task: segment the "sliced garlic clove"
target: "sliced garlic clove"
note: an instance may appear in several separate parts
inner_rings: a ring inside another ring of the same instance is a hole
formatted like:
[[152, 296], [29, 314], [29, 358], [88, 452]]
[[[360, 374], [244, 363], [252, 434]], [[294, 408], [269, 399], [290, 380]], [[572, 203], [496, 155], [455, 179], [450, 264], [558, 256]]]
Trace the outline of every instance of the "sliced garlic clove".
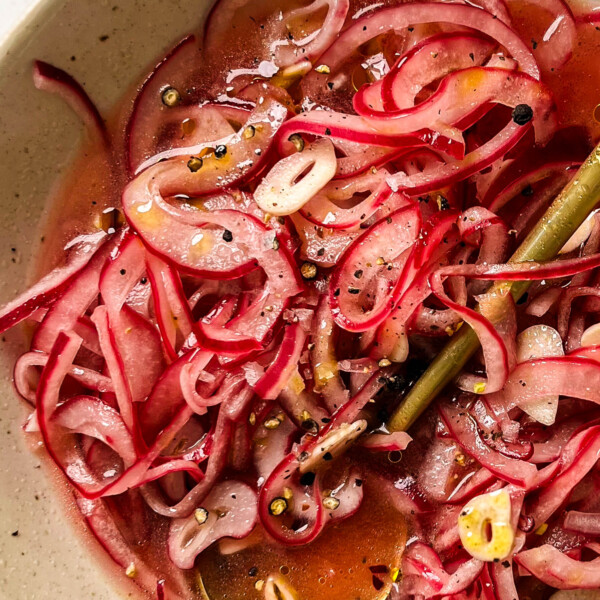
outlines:
[[508, 491], [502, 489], [491, 493], [477, 496], [470, 500], [461, 512], [458, 519], [458, 530], [463, 547], [470, 555], [479, 560], [491, 562], [505, 559], [511, 554], [514, 542], [515, 532], [511, 524], [511, 500]]
[[594, 210], [587, 218], [566, 243], [560, 251], [559, 254], [566, 254], [578, 249], [583, 244], [587, 241], [594, 227], [596, 214], [600, 211]]
[[299, 597], [295, 589], [283, 575], [278, 574], [276, 575], [270, 575], [264, 588], [264, 594], [265, 600], [299, 600]]
[[[557, 330], [546, 325], [534, 325], [521, 332], [517, 338], [517, 362], [521, 363], [532, 359], [548, 357], [564, 356], [563, 341]], [[548, 396], [531, 403], [525, 404], [521, 406], [524, 412], [539, 422], [545, 425], [552, 425], [555, 421], [558, 408], [559, 396]]]
[[364, 420], [359, 420], [350, 424], [344, 423], [327, 434], [323, 438], [312, 451], [300, 464], [299, 472], [304, 473], [317, 470], [321, 466], [328, 463], [324, 457], [327, 454], [331, 456], [330, 460], [340, 454], [346, 446], [350, 444], [366, 431], [367, 422]]
[[581, 340], [581, 347], [589, 347], [596, 346], [600, 345], [600, 323], [596, 323], [585, 330], [583, 334]]
[[334, 177], [337, 167], [334, 145], [329, 139], [321, 138], [308, 145], [301, 151], [284, 158], [276, 163], [257, 188], [254, 194], [254, 198], [261, 209], [266, 213], [279, 216], [285, 216], [295, 213], [301, 208]]

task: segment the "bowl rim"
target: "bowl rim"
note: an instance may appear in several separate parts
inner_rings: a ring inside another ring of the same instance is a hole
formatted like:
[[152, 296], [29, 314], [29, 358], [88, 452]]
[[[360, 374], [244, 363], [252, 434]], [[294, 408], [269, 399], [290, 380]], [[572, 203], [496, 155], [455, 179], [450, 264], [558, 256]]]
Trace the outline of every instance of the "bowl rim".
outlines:
[[[23, 42], [29, 32], [28, 28], [47, 11], [51, 10], [51, 5], [56, 3], [56, 0], [34, 0], [34, 2], [23, 12], [18, 16], [0, 41], [0, 56], [4, 57], [10, 51], [11, 47], [16, 46]], [[0, 58], [1, 63], [3, 58]]]

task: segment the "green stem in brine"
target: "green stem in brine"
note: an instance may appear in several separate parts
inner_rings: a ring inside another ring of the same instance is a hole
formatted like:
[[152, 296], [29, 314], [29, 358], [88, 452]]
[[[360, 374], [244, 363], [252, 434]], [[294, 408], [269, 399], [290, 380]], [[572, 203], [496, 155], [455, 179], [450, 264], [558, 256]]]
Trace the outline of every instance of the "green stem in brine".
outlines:
[[[583, 164], [575, 176], [555, 200], [508, 262], [518, 263], [534, 261], [539, 262], [553, 259], [593, 210], [600, 200], [600, 143]], [[405, 431], [413, 424], [436, 397], [460, 372], [480, 346], [475, 332], [464, 323], [409, 392], [392, 416], [387, 425], [390, 431]], [[504, 289], [508, 288], [515, 301], [519, 300], [527, 290], [531, 282], [527, 281], [517, 281], [495, 284]]]

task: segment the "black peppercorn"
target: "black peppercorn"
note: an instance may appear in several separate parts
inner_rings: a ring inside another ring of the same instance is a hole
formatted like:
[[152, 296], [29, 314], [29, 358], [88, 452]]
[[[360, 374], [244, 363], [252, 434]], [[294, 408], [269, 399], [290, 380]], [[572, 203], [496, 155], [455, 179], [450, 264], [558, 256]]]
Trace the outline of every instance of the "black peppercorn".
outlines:
[[216, 158], [219, 159], [223, 158], [227, 153], [227, 146], [221, 144], [216, 147], [214, 153]]
[[518, 104], [512, 112], [512, 118], [515, 123], [521, 126], [525, 125], [532, 120], [533, 116], [533, 110], [529, 105], [525, 104]]
[[308, 472], [303, 474], [300, 478], [300, 484], [304, 486], [309, 486], [313, 484], [316, 478], [316, 476], [314, 472]]

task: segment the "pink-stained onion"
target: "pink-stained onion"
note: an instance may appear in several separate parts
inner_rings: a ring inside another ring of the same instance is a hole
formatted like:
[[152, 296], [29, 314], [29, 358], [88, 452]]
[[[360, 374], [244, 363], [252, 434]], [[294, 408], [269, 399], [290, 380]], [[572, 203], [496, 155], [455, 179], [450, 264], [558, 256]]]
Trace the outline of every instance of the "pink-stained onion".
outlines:
[[[588, 154], [588, 138], [569, 126], [560, 88], [555, 107], [550, 74], [568, 61], [580, 28], [598, 21], [585, 6], [576, 20], [563, 0], [531, 0], [532, 22], [515, 21], [521, 9], [502, 0], [396, 3], [351, 8], [350, 0], [297, 0], [277, 11], [268, 1], [219, 0], [209, 16], [202, 49], [193, 36], [183, 39], [151, 73], [117, 123], [123, 133], [113, 142], [83, 89], [64, 73], [37, 62], [35, 84], [59, 94], [83, 117], [112, 163], [122, 205], [115, 205], [111, 232], [79, 236], [65, 250], [65, 263], [0, 313], [0, 332], [28, 319], [32, 342], [14, 366], [15, 387], [34, 409], [22, 429], [38, 436], [75, 494], [88, 527], [132, 581], [159, 600], [185, 600], [196, 558], [217, 542], [222, 554], [254, 551], [254, 546], [305, 547], [363, 507], [363, 499], [377, 487], [382, 501], [402, 513], [412, 536], [401, 558], [402, 577], [373, 575], [373, 585], [391, 588], [391, 600], [514, 600], [535, 577], [555, 588], [594, 588], [596, 561], [585, 562], [598, 545], [600, 426], [600, 340], [599, 327], [600, 219], [589, 218], [552, 262], [507, 263], [507, 258]], [[473, 327], [482, 345], [443, 399], [409, 432], [387, 432], [387, 416], [460, 324]], [[501, 562], [483, 563], [473, 548], [462, 547], [458, 524], [466, 503], [492, 492], [511, 499], [502, 519], [514, 534]], [[265, 572], [267, 597], [295, 592]], [[514, 303], [507, 291], [514, 280], [532, 282], [528, 294]]]
[[444, 423], [449, 430], [453, 438], [466, 453], [470, 455], [497, 477], [503, 480], [521, 487], [527, 487], [533, 484], [537, 471], [535, 466], [522, 460], [509, 458], [489, 448], [481, 438], [475, 421], [471, 418], [466, 416], [463, 410], [456, 406], [444, 405], [439, 408]]
[[600, 513], [588, 513], [576, 511], [569, 511], [565, 514], [564, 523], [565, 529], [581, 533], [587, 535], [596, 536], [600, 535]]
[[65, 264], [56, 268], [28, 290], [11, 302], [2, 307], [0, 311], [0, 332], [4, 332], [30, 317], [37, 311], [50, 305], [58, 298], [93, 258], [100, 247], [106, 241], [107, 237], [103, 231], [98, 233], [76, 238], [65, 248], [67, 254]]
[[286, 326], [281, 344], [273, 361], [266, 370], [264, 374], [253, 387], [256, 394], [266, 400], [275, 400], [288, 384], [292, 376], [295, 372], [303, 349], [306, 338], [306, 330], [300, 322], [296, 322]]
[[170, 265], [152, 253], [146, 253], [146, 260], [147, 271], [153, 294], [154, 307], [159, 327], [166, 350], [171, 360], [175, 360], [183, 342], [193, 333], [194, 326], [188, 302], [184, 295], [180, 277]]
[[461, 562], [452, 574], [448, 573], [436, 552], [421, 542], [416, 542], [410, 546], [403, 559], [403, 580], [401, 584], [401, 588], [405, 594], [418, 595], [428, 598], [449, 594], [458, 594], [463, 591], [477, 579], [483, 568], [484, 563], [475, 559]]
[[600, 426], [596, 425], [575, 435], [566, 446], [561, 457], [561, 472], [530, 501], [526, 503], [524, 513], [533, 519], [534, 525], [539, 526], [547, 521], [569, 496], [574, 486], [581, 481], [586, 474], [594, 467], [600, 457]]
[[232, 133], [223, 138], [201, 143], [196, 145], [170, 149], [155, 155], [137, 168], [137, 174], [164, 160], [177, 159], [186, 166], [186, 170], [181, 172], [181, 181], [176, 185], [164, 191], [168, 194], [179, 194], [184, 189], [194, 189], [194, 195], [210, 194], [238, 185], [262, 169], [268, 157], [270, 147], [274, 137], [287, 115], [287, 109], [276, 101], [270, 99], [257, 106], [240, 130]]
[[32, 341], [32, 349], [49, 353], [58, 335], [62, 332], [70, 332], [74, 330], [91, 305], [98, 297], [101, 274], [110, 253], [114, 251], [123, 238], [122, 233], [115, 238], [108, 239], [106, 244], [102, 246], [85, 267], [69, 284], [63, 291], [59, 302], [55, 302], [48, 311], [40, 325], [35, 332]]
[[563, 0], [535, 0], [532, 4], [536, 5], [543, 11], [552, 15], [553, 19], [550, 25], [543, 34], [536, 50], [536, 58], [540, 67], [544, 70], [560, 69], [570, 60], [577, 40], [576, 24], [570, 5]]
[[405, 432], [395, 432], [390, 434], [382, 433], [378, 433], [370, 434], [363, 439], [360, 445], [365, 448], [370, 450], [387, 452], [398, 451], [404, 451], [412, 440], [412, 438]]
[[[405, 121], [395, 121], [384, 119], [365, 118], [357, 115], [348, 115], [334, 111], [312, 110], [298, 115], [286, 121], [280, 128], [277, 135], [277, 145], [279, 153], [288, 154], [295, 148], [290, 140], [295, 135], [306, 134], [330, 139], [335, 145], [338, 141], [365, 144], [378, 147], [405, 151], [425, 146], [431, 146], [436, 150], [445, 152], [458, 159], [464, 157], [464, 142], [459, 131], [454, 128], [441, 125], [442, 131], [435, 131], [430, 128], [432, 122], [419, 115]], [[415, 129], [415, 125], [421, 125]]]
[[188, 36], [178, 43], [154, 69], [147, 79], [143, 83], [135, 100], [126, 130], [125, 139], [128, 166], [131, 173], [135, 172], [142, 162], [150, 158], [155, 144], [155, 134], [164, 116], [168, 116], [171, 107], [167, 106], [163, 101], [163, 95], [166, 90], [172, 89], [178, 94], [180, 99], [186, 96], [187, 80], [199, 57], [199, 49], [195, 36]]
[[349, 393], [340, 375], [335, 354], [334, 335], [335, 325], [333, 320], [328, 296], [323, 296], [320, 300], [316, 314], [316, 329], [311, 338], [313, 345], [311, 352], [311, 363], [313, 368], [316, 387], [323, 397], [327, 408], [332, 413], [345, 404], [349, 398]]
[[254, 453], [254, 461], [259, 477], [266, 481], [273, 471], [281, 462], [291, 450], [294, 438], [297, 433], [297, 429], [290, 418], [284, 418], [275, 429], [269, 429], [264, 426], [264, 422], [258, 426], [254, 438], [256, 445], [256, 450]]
[[[490, 39], [480, 35], [466, 34], [462, 32], [450, 32], [427, 38], [412, 48], [400, 59], [395, 67], [382, 81], [381, 94], [385, 111], [396, 111], [414, 106], [416, 97], [423, 88], [453, 71], [483, 64], [496, 45]], [[360, 95], [360, 89], [355, 98], [355, 107]]]
[[[48, 354], [41, 352], [29, 352], [20, 356], [15, 364], [14, 375], [14, 382], [16, 390], [21, 396], [32, 404], [35, 404], [36, 396], [36, 390], [31, 386], [30, 369], [37, 367], [44, 367], [48, 360]], [[114, 392], [111, 379], [102, 374], [87, 368], [73, 365], [68, 375], [87, 388], [99, 392]]]
[[[144, 240], [163, 255], [182, 264], [196, 272], [217, 274], [224, 265], [229, 274], [233, 270], [242, 268], [254, 258], [267, 274], [267, 284], [263, 294], [242, 314], [232, 320], [228, 328], [246, 336], [251, 336], [262, 342], [275, 324], [285, 308], [288, 298], [301, 290], [298, 276], [292, 265], [291, 259], [284, 247], [274, 245], [275, 235], [255, 218], [238, 211], [229, 210], [205, 212], [173, 207], [164, 200], [162, 187], [171, 185], [186, 168], [180, 164], [166, 162], [145, 172], [145, 177], [138, 178], [126, 189], [123, 199], [126, 214]], [[174, 236], [164, 237], [165, 226], [171, 228], [174, 233], [185, 235], [178, 247], [178, 257], [173, 252]], [[226, 251], [227, 255], [217, 257], [214, 251], [217, 244]], [[228, 242], [224, 230], [230, 232], [232, 239]], [[208, 255], [201, 249], [208, 243]], [[217, 229], [208, 229], [205, 225], [214, 225]], [[226, 264], [221, 263], [225, 257]]]
[[35, 87], [39, 90], [55, 94], [63, 99], [72, 109], [86, 126], [91, 136], [105, 145], [109, 144], [105, 123], [97, 108], [81, 84], [63, 70], [45, 62], [37, 60], [34, 64], [33, 79]]
[[573, 589], [596, 589], [600, 587], [600, 558], [589, 562], [584, 562], [573, 559], [552, 546], [547, 544], [536, 548], [523, 551], [516, 555], [515, 559], [518, 564], [546, 584], [554, 588], [566, 590]]
[[160, 111], [155, 117], [159, 119], [154, 126], [158, 128], [151, 134], [142, 128], [152, 123], [137, 123], [130, 132], [129, 149], [132, 172], [137, 172], [154, 162], [153, 157], [158, 155], [162, 157], [181, 148], [215, 147], [221, 143], [225, 144], [232, 140], [239, 129], [243, 129], [250, 116], [250, 109], [243, 107], [234, 106], [227, 104], [194, 104], [170, 108], [161, 106]]
[[[314, 62], [333, 42], [344, 24], [349, 7], [349, 0], [314, 0], [309, 3], [290, 10], [280, 12], [275, 20], [257, 30], [261, 35], [261, 51], [268, 50], [260, 59], [268, 57], [275, 59], [273, 65], [282, 69], [284, 75], [306, 61]], [[252, 5], [246, 0], [220, 0], [211, 11], [206, 26], [205, 45], [209, 54], [222, 54], [222, 40], [235, 28], [236, 12]], [[318, 19], [318, 28], [309, 34], [297, 39], [291, 34], [298, 22], [310, 22], [316, 18]]]
[[[417, 238], [420, 227], [420, 217], [417, 205], [409, 205], [384, 218], [368, 230], [351, 245], [340, 260], [331, 280], [329, 301], [334, 319], [339, 326], [349, 331], [364, 331], [381, 323], [389, 314], [398, 298], [398, 283], [401, 279], [408, 252]], [[371, 310], [366, 311], [362, 308], [370, 297]]]
[[[401, 208], [402, 203], [408, 203], [409, 199], [401, 195], [397, 198], [391, 198], [393, 193], [385, 181], [388, 174], [385, 169], [379, 169], [374, 173], [370, 173], [339, 181], [333, 181], [327, 185], [302, 207], [301, 214], [312, 223], [333, 229], [349, 230], [357, 229], [380, 209], [392, 211], [396, 208]], [[355, 196], [370, 192], [368, 197], [356, 204], [351, 201]]]
[[276, 62], [281, 67], [289, 67], [301, 61], [316, 61], [336, 38], [343, 26], [350, 6], [349, 0], [314, 0], [310, 4], [295, 9], [285, 13], [282, 24], [291, 30], [289, 23], [297, 22], [302, 19], [308, 21], [312, 16], [321, 12], [326, 9], [326, 15], [320, 28], [316, 31], [299, 40], [294, 38], [286, 40], [288, 45], [278, 45], [276, 51]]
[[399, 299], [396, 303], [396, 308], [382, 324], [377, 332], [377, 344], [374, 353], [379, 358], [387, 357], [391, 360], [401, 362], [405, 357], [407, 349], [407, 325], [411, 317], [422, 303], [432, 293], [428, 280], [432, 272], [445, 262], [444, 254], [452, 249], [460, 241], [455, 229], [458, 218], [457, 211], [447, 210], [434, 214], [424, 225], [417, 241], [404, 269], [399, 287]]
[[[436, 4], [402, 5], [375, 11], [354, 23], [343, 32], [336, 41], [321, 57], [321, 62], [329, 67], [331, 73], [335, 74], [345, 61], [354, 54], [356, 48], [378, 36], [391, 31], [401, 33], [409, 27], [424, 23], [449, 23], [474, 29], [490, 37], [506, 48], [511, 56], [518, 61], [521, 70], [535, 78], [539, 78], [539, 70], [532, 54], [525, 44], [510, 27], [494, 16], [479, 8], [457, 4], [440, 3]], [[311, 73], [304, 81], [306, 89], [316, 89], [325, 88], [329, 77], [316, 73]]]
[[361, 231], [350, 231], [344, 230], [340, 231], [319, 226], [305, 219], [299, 212], [290, 217], [301, 241], [300, 254], [302, 259], [308, 260], [320, 266], [329, 267], [335, 265], [343, 254], [352, 243], [355, 240], [361, 235]]
[[[600, 377], [600, 365], [593, 359], [568, 355], [569, 356], [533, 360], [518, 365], [507, 380], [504, 391], [508, 406], [523, 405], [534, 402], [551, 394], [555, 394], [587, 400], [591, 402], [600, 403], [600, 396], [597, 392], [595, 385]], [[576, 378], [572, 377], [573, 369], [577, 369], [581, 376]]]

